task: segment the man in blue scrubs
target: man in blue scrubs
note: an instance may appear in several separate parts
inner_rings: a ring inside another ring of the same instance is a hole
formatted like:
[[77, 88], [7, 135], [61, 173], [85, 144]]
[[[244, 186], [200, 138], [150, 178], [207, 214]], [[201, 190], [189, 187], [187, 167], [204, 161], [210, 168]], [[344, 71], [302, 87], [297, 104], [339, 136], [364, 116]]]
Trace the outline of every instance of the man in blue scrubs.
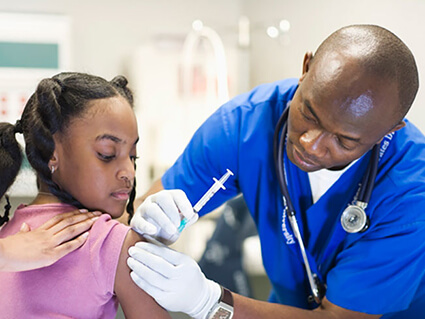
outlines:
[[[197, 131], [183, 153], [176, 162], [152, 188], [148, 194], [164, 189], [169, 189], [147, 197], [131, 223], [139, 232], [153, 235], [168, 243], [177, 239], [181, 216], [192, 217], [192, 206], [212, 184], [212, 177], [221, 177], [229, 168], [235, 175], [226, 182], [226, 190], [218, 192], [200, 212], [202, 216], [238, 194], [243, 194], [257, 227], [261, 242], [263, 262], [272, 287], [269, 303], [254, 300], [232, 293], [234, 311], [233, 318], [380, 318], [425, 318], [425, 138], [413, 124], [404, 118], [415, 98], [418, 88], [418, 73], [413, 55], [403, 42], [390, 32], [378, 26], [358, 25], [343, 28], [335, 32], [322, 43], [314, 55], [306, 53], [303, 63], [303, 73], [300, 79], [289, 79], [259, 86], [250, 92], [236, 97], [217, 110]], [[195, 318], [231, 318], [232, 309], [220, 306], [232, 303], [216, 283], [205, 278], [192, 259], [168, 248], [140, 242], [129, 250], [131, 257], [128, 261], [134, 281], [167, 310], [185, 312]], [[321, 280], [326, 283], [326, 294], [320, 306], [308, 299], [311, 291], [297, 241], [283, 210], [283, 202], [273, 161], [273, 135], [278, 120], [286, 107], [290, 107], [283, 163], [287, 174], [287, 184], [306, 249], [314, 260]], [[370, 201], [366, 209], [371, 224], [365, 232], [348, 234], [342, 229], [340, 221], [343, 210], [353, 201], [369, 162], [372, 147], [377, 144], [380, 148], [378, 171]]]

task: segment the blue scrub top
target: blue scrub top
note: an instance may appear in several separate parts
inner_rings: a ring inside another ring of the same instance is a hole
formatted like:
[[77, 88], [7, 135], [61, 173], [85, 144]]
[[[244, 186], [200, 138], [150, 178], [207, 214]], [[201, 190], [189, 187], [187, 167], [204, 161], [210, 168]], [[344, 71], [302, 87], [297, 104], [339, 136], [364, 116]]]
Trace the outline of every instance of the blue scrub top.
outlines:
[[[358, 234], [346, 234], [339, 223], [342, 211], [352, 201], [369, 160], [369, 153], [362, 157], [313, 205], [308, 176], [284, 157], [288, 178], [288, 187], [306, 247], [317, 263], [320, 273], [327, 286], [326, 297], [333, 303], [346, 309], [373, 314], [385, 314], [382, 318], [418, 318], [425, 314], [425, 138], [415, 126], [406, 120], [407, 126], [382, 141], [381, 152], [385, 151], [379, 163], [378, 173], [369, 205], [366, 210], [370, 220], [370, 227], [366, 232]], [[273, 161], [273, 135], [278, 119], [297, 89], [297, 79], [289, 79], [262, 85], [249, 92], [238, 96], [222, 106], [197, 130], [184, 152], [161, 179], [165, 189], [179, 188], [185, 191], [193, 205], [213, 183], [212, 177], [221, 177], [228, 167], [235, 175], [226, 182], [226, 191], [219, 191], [201, 211], [200, 215], [205, 214], [242, 192], [258, 230], [261, 243], [263, 263], [272, 286], [270, 301], [307, 309], [314, 307], [307, 302], [310, 288], [297, 243], [290, 239], [291, 232], [289, 222], [282, 218], [282, 196], [279, 188]], [[289, 230], [284, 237], [284, 230]]]

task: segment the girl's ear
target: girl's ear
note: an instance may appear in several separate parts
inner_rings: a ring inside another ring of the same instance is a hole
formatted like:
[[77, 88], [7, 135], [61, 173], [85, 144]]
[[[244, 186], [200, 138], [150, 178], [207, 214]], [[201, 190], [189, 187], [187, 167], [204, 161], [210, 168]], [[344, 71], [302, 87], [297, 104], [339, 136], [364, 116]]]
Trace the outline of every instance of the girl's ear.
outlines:
[[55, 144], [55, 147], [52, 155], [49, 161], [48, 166], [51, 172], [51, 173], [53, 177], [54, 172], [58, 169], [59, 165], [60, 153], [59, 149], [62, 147], [61, 143], [57, 133], [53, 135], [53, 139]]
[[60, 152], [58, 150], [58, 146], [60, 149], [61, 145], [61, 143], [56, 133], [55, 135], [54, 133], [53, 138], [55, 145], [55, 147], [52, 155], [49, 161], [48, 166], [51, 172], [51, 173], [53, 177], [54, 172], [58, 169], [59, 165], [59, 161], [60, 155], [59, 157]]
[[50, 160], [49, 161], [48, 165], [50, 170], [53, 176], [54, 173], [57, 169], [59, 165], [59, 159], [57, 150], [55, 149]]

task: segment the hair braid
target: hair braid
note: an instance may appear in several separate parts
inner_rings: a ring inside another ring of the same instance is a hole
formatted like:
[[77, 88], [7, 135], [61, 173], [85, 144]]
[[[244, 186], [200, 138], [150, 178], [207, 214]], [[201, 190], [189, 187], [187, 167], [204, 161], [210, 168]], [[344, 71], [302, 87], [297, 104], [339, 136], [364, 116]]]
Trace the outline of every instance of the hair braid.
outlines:
[[[133, 187], [129, 197], [129, 199], [128, 203], [126, 207], [126, 210], [129, 216], [128, 219], [128, 223], [130, 223], [130, 221], [132, 218], [134, 214], [134, 202], [136, 195], [136, 177], [134, 177]], [[134, 161], [134, 168], [136, 171], [136, 164]]]
[[[102, 78], [88, 74], [68, 72], [58, 74], [51, 78], [42, 80], [37, 87], [36, 91], [30, 98], [26, 105], [20, 121], [14, 126], [10, 124], [0, 125], [0, 173], [13, 171], [7, 168], [11, 162], [17, 167], [16, 173], [11, 174], [12, 178], [1, 179], [0, 186], [1, 196], [6, 191], [15, 177], [22, 161], [19, 146], [13, 135], [17, 132], [23, 132], [25, 140], [28, 161], [37, 173], [37, 182], [41, 181], [48, 186], [50, 192], [63, 202], [81, 208], [83, 207], [79, 201], [52, 180], [52, 174], [49, 167], [49, 163], [52, 158], [55, 148], [54, 133], [67, 134], [67, 128], [72, 119], [82, 116], [88, 111], [91, 101], [119, 96], [124, 97], [133, 108], [133, 96], [127, 85], [127, 80], [122, 76], [118, 76], [109, 82]], [[17, 150], [13, 150], [13, 156], [4, 157], [2, 152], [4, 152], [3, 139], [8, 143], [12, 140]], [[132, 189], [128, 205], [129, 211], [132, 215], [135, 195], [135, 188]], [[2, 137], [7, 133], [7, 138]]]
[[119, 94], [126, 98], [130, 105], [133, 105], [134, 101], [133, 100], [133, 96], [130, 90], [127, 86], [128, 82], [126, 78], [123, 76], [115, 76], [110, 82], [117, 90]]
[[[9, 123], [0, 123], [0, 199], [4, 195], [7, 190], [13, 183], [21, 167], [23, 155], [19, 144], [15, 137], [15, 126]], [[10, 204], [7, 195], [6, 198], [7, 204], [5, 207], [5, 211], [4, 216], [0, 218], [0, 227], [3, 223], [8, 221], [8, 216], [10, 208]]]
[[35, 93], [31, 98], [27, 105], [28, 106], [24, 112], [22, 119], [24, 132], [25, 132], [26, 150], [29, 162], [38, 173], [40, 178], [49, 188], [50, 192], [64, 202], [68, 203], [77, 207], [81, 207], [81, 204], [68, 193], [63, 191], [52, 179], [52, 175], [48, 164], [54, 152], [55, 146], [53, 134], [62, 129], [63, 123], [59, 101], [62, 91], [62, 86], [58, 80], [50, 79], [44, 79], [39, 84]]

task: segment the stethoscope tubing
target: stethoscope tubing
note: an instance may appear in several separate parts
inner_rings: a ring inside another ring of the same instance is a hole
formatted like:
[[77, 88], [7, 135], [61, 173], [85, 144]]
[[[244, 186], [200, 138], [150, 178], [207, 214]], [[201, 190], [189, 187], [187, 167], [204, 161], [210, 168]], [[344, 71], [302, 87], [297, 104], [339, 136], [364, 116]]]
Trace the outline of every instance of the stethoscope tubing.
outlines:
[[370, 161], [371, 165], [369, 165], [368, 170], [367, 179], [365, 187], [364, 195], [360, 198], [358, 199], [365, 203], [369, 203], [374, 185], [377, 173], [378, 168], [379, 156], [379, 144], [375, 144], [372, 150], [371, 158]]
[[[286, 198], [286, 203], [288, 208], [288, 212], [289, 216], [295, 215], [295, 211], [293, 207], [292, 203], [289, 197], [289, 192], [287, 188], [286, 181], [286, 176], [283, 165], [280, 165], [280, 163], [283, 163], [283, 158], [285, 143], [283, 140], [285, 139], [286, 131], [287, 120], [289, 112], [289, 105], [284, 111], [277, 124], [274, 134], [274, 148], [273, 146], [276, 171], [280, 188], [282, 193]], [[279, 138], [280, 128], [282, 128], [280, 139]], [[279, 144], [279, 139], [281, 141]]]
[[[320, 291], [315, 279], [315, 277], [318, 278], [311, 269], [299, 228], [295, 213], [289, 194], [286, 183], [286, 176], [283, 165], [283, 158], [285, 142], [284, 141], [287, 129], [287, 121], [289, 110], [289, 105], [284, 111], [278, 122], [274, 135], [274, 156], [278, 179], [281, 190], [284, 197], [284, 202], [286, 202], [288, 217], [291, 227], [298, 242], [308, 279], [313, 295], [314, 300], [317, 304], [321, 303], [322, 296], [320, 295]], [[281, 127], [282, 129], [280, 140], [279, 144], [279, 132]], [[282, 162], [282, 165], [278, 164]]]
[[[286, 176], [283, 159], [286, 135], [287, 131], [287, 122], [289, 114], [289, 104], [283, 112], [279, 119], [275, 129], [273, 140], [273, 148], [276, 173], [278, 178], [279, 185], [283, 196], [284, 206], [286, 206], [289, 221], [295, 236], [298, 241], [310, 286], [313, 294], [313, 297], [317, 304], [320, 304], [321, 300], [324, 296], [324, 291], [319, 289], [318, 284], [315, 279], [319, 278], [311, 269], [299, 228], [294, 209], [290, 198], [286, 180]], [[370, 199], [377, 173], [379, 158], [379, 144], [374, 145], [367, 170], [363, 178], [357, 196], [357, 200], [363, 203], [366, 207]]]

